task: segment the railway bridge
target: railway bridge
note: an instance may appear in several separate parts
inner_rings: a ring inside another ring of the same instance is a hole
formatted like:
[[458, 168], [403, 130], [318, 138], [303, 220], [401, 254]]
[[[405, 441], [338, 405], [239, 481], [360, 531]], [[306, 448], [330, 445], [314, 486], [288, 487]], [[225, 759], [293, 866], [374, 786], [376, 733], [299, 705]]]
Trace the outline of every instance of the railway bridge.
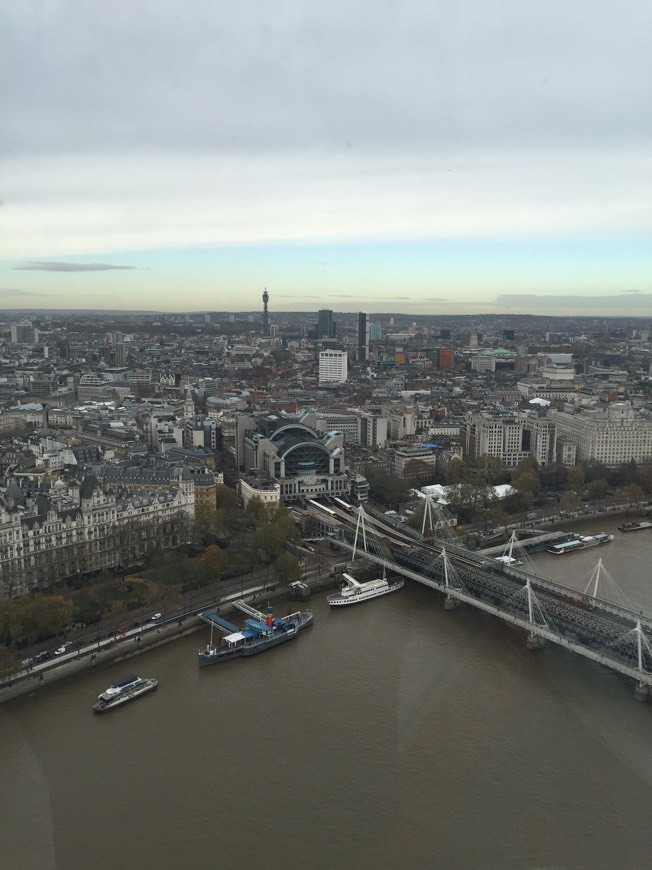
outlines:
[[443, 593], [445, 609], [454, 609], [464, 604], [478, 608], [526, 632], [528, 647], [534, 649], [549, 641], [634, 680], [636, 698], [644, 701], [652, 690], [652, 617], [609, 602], [593, 594], [583, 593], [513, 565], [506, 565], [469, 550], [443, 537], [426, 537], [412, 529], [398, 526], [382, 514], [322, 505], [314, 502], [309, 509], [324, 521], [341, 545], [350, 551], [353, 559], [362, 558]]

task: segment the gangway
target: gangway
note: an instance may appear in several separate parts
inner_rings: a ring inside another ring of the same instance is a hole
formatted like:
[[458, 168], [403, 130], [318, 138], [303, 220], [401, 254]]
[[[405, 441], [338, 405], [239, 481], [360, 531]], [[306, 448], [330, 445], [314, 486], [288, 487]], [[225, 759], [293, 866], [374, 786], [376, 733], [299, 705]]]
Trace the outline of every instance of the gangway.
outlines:
[[264, 614], [247, 604], [244, 600], [238, 600], [233, 602], [233, 606], [235, 607], [252, 618], [264, 623], [266, 620], [266, 614]]
[[200, 613], [199, 616], [203, 621], [226, 634], [237, 633], [240, 629], [213, 611], [208, 610]]

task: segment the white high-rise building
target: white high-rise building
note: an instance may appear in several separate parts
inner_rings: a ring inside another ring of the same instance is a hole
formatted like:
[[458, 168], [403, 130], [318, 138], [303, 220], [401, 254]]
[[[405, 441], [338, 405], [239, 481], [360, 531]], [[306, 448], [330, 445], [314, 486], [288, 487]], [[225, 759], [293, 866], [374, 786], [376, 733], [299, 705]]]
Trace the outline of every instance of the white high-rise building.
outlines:
[[336, 350], [326, 350], [319, 353], [319, 381], [320, 385], [327, 385], [343, 383], [347, 382], [348, 372], [348, 357], [346, 351]]

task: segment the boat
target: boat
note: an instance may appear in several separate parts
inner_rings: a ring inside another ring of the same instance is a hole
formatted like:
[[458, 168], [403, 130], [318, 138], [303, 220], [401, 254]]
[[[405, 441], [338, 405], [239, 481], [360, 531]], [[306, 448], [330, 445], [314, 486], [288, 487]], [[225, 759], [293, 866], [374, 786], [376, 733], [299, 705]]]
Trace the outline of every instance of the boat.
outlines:
[[[263, 614], [248, 605], [243, 601], [236, 601], [233, 605], [250, 616], [245, 621], [245, 627], [241, 629], [211, 611], [201, 612], [200, 617], [211, 624], [211, 638], [205, 649], [198, 651], [198, 667], [202, 667], [242, 657], [252, 656], [294, 639], [300, 630], [312, 624], [314, 615], [308, 610], [295, 612], [282, 617], [274, 617], [271, 605], [267, 609], [267, 614]], [[228, 632], [217, 645], [213, 644], [213, 628]]]
[[133, 674], [122, 678], [114, 683], [98, 696], [98, 700], [92, 710], [97, 713], [104, 713], [135, 699], [156, 689], [158, 685], [158, 680], [151, 678], [143, 678]]
[[355, 604], [397, 591], [403, 587], [405, 581], [401, 578], [391, 581], [387, 580], [383, 570], [383, 577], [365, 582], [360, 582], [348, 574], [344, 573], [343, 577], [346, 582], [338, 593], [329, 595], [327, 599], [330, 606], [334, 607]]
[[617, 528], [622, 532], [631, 532], [647, 528], [652, 528], [652, 522], [646, 521], [639, 522], [635, 522], [625, 523]]
[[598, 533], [594, 535], [582, 536], [578, 535], [574, 536], [568, 540], [554, 545], [545, 551], [555, 555], [563, 555], [596, 546], [608, 543], [613, 541], [614, 535], [603, 533]]

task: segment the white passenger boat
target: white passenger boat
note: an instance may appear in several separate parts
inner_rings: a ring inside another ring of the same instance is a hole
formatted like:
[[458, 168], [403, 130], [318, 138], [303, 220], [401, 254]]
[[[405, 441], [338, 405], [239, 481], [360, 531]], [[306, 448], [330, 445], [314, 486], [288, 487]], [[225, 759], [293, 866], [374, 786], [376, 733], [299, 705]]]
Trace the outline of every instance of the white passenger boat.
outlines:
[[142, 678], [136, 675], [130, 675], [117, 681], [98, 696], [98, 701], [93, 707], [93, 711], [97, 713], [103, 713], [122, 705], [156, 689], [158, 685], [158, 680], [150, 678]]
[[387, 580], [384, 573], [382, 578], [361, 583], [351, 576], [345, 573], [343, 576], [345, 583], [339, 592], [328, 596], [327, 600], [330, 606], [344, 606], [358, 603], [397, 591], [403, 587], [405, 581], [401, 578], [391, 581]]

